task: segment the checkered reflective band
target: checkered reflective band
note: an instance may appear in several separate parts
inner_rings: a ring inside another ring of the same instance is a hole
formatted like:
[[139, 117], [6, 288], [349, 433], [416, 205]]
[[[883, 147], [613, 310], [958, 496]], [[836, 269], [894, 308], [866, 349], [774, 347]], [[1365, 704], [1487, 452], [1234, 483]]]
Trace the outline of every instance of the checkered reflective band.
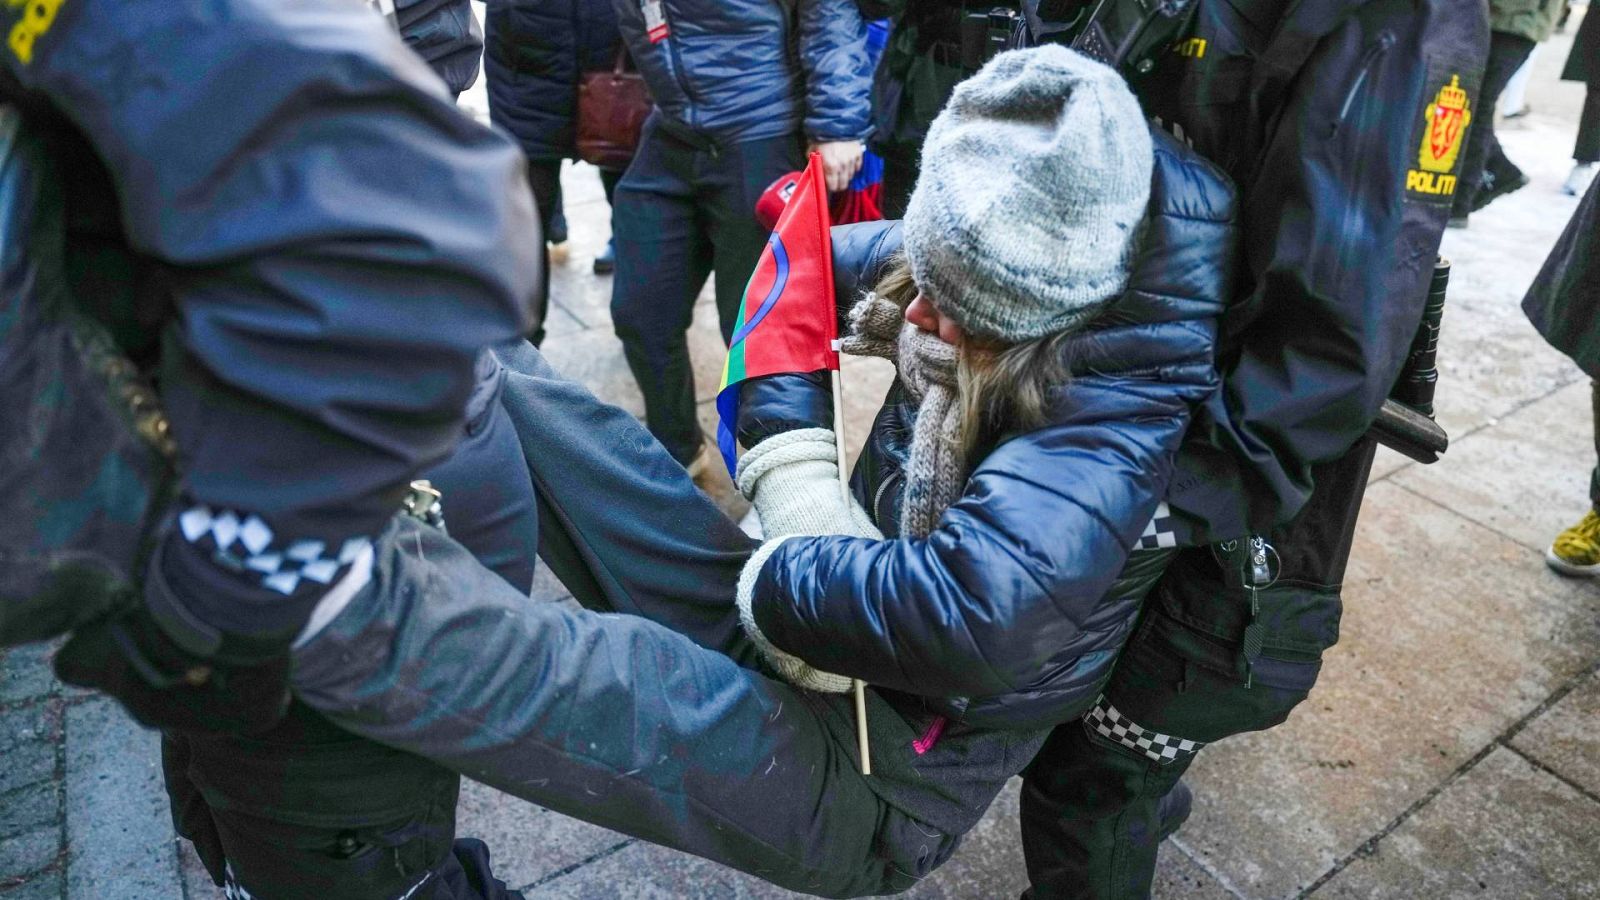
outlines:
[[189, 543], [209, 547], [214, 561], [225, 568], [258, 576], [263, 587], [289, 596], [305, 580], [326, 586], [333, 584], [371, 542], [365, 537], [348, 538], [333, 552], [325, 542], [318, 540], [279, 541], [272, 530], [260, 517], [231, 510], [216, 510], [204, 505], [195, 505], [178, 516], [178, 528]]
[[1173, 528], [1173, 518], [1167, 504], [1163, 501], [1158, 506], [1152, 519], [1132, 546], [1130, 550], [1147, 550], [1165, 548], [1175, 548], [1177, 544], [1176, 534]]
[[1086, 729], [1141, 753], [1159, 764], [1167, 764], [1183, 757], [1191, 756], [1204, 746], [1202, 742], [1193, 741], [1143, 728], [1117, 711], [1102, 695], [1091, 710], [1084, 715], [1083, 720]]

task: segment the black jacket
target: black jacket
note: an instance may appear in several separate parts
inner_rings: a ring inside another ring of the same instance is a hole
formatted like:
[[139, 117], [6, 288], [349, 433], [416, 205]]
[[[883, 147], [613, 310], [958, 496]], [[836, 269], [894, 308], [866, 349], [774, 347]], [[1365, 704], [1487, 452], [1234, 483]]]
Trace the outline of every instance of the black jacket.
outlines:
[[1583, 82], [1593, 85], [1600, 84], [1600, 10], [1592, 4], [1585, 12], [1561, 76], [1563, 80]]
[[1452, 111], [1460, 101], [1475, 111], [1489, 36], [1483, 4], [1435, 0], [1200, 0], [1189, 29], [1129, 81], [1147, 112], [1227, 171], [1240, 190], [1243, 233], [1242, 295], [1223, 323], [1219, 361], [1225, 387], [1198, 414], [1182, 449], [1169, 499], [1182, 543], [1201, 544], [1265, 530], [1294, 516], [1310, 495], [1312, 465], [1338, 458], [1365, 433], [1398, 376], [1417, 326], [1460, 169], [1466, 117]]
[[613, 67], [621, 42], [617, 16], [609, 0], [490, 0], [487, 6], [485, 64], [491, 122], [512, 134], [530, 160], [547, 162], [574, 157], [578, 83], [585, 72]]
[[1522, 308], [1535, 328], [1556, 348], [1571, 357], [1591, 378], [1600, 379], [1600, 181], [1595, 181], [1547, 259], [1524, 299]]
[[[875, 685], [933, 698], [934, 709], [976, 725], [1036, 728], [1077, 716], [1095, 700], [1160, 564], [1125, 563], [1166, 492], [1174, 455], [1195, 407], [1218, 386], [1213, 361], [1216, 322], [1231, 291], [1235, 204], [1227, 177], [1167, 136], [1158, 133], [1150, 214], [1127, 292], [1065, 347], [1073, 379], [1054, 396], [1048, 426], [1004, 440], [976, 464], [963, 494], [927, 539], [896, 539], [902, 475], [915, 412], [895, 388], [876, 419], [853, 481], [854, 490], [890, 541], [834, 537], [792, 538], [780, 546], [762, 570], [753, 601], [757, 623], [775, 644], [825, 669], [862, 678]], [[741, 396], [741, 433], [747, 447], [773, 424], [822, 411], [826, 392], [801, 379], [752, 381]], [[850, 305], [899, 245], [899, 224], [876, 223], [835, 231], [839, 304]]]

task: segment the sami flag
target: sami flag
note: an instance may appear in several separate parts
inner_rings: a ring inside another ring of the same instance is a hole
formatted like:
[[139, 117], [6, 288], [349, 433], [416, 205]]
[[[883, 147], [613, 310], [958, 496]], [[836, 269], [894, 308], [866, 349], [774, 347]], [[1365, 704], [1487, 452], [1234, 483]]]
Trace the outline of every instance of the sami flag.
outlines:
[[834, 297], [828, 196], [819, 154], [813, 153], [794, 193], [783, 210], [748, 283], [735, 324], [717, 398], [719, 416], [718, 443], [730, 473], [736, 469], [735, 431], [738, 406], [738, 384], [747, 379], [776, 374], [838, 369], [837, 314]]

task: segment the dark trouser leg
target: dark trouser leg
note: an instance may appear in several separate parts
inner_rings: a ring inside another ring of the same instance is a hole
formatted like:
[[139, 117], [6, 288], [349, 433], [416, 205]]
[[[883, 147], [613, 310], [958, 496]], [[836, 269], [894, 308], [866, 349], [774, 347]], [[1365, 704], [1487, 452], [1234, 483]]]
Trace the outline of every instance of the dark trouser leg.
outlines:
[[723, 342], [730, 341], [744, 290], [765, 246], [770, 232], [755, 220], [754, 209], [762, 191], [778, 177], [804, 167], [803, 146], [798, 134], [731, 144], [714, 154], [702, 153], [697, 160], [697, 186], [709, 196], [701, 205], [714, 250], [715, 291]]
[[740, 571], [755, 544], [698, 489], [667, 452], [627, 412], [599, 401], [583, 386], [557, 374], [536, 350], [524, 344], [498, 353], [509, 370], [501, 401], [518, 435], [539, 501], [540, 556], [585, 607], [624, 612], [659, 621], [703, 645], [749, 663], [755, 658], [740, 629], [732, 600]]
[[1534, 43], [1526, 38], [1503, 32], [1492, 32], [1491, 45], [1478, 105], [1468, 131], [1459, 184], [1453, 202], [1453, 216], [1467, 215], [1482, 184], [1487, 163], [1495, 156], [1503, 157], [1494, 133], [1495, 108], [1499, 95], [1532, 50]]
[[[487, 849], [476, 841], [457, 841], [451, 851], [458, 775], [424, 760], [345, 733], [297, 703], [291, 722], [256, 738], [163, 736], [164, 772], [178, 832], [190, 840], [216, 882], [222, 885], [229, 865], [235, 882], [258, 897], [340, 897], [388, 900], [427, 880], [415, 898], [516, 898], [489, 874]], [[533, 492], [514, 428], [500, 403], [503, 378], [467, 425], [465, 437], [452, 456], [427, 474], [445, 496], [444, 507], [451, 534], [499, 576], [525, 594], [531, 585], [538, 530]], [[341, 849], [345, 836], [356, 843]]]
[[527, 173], [540, 221], [539, 233], [529, 236], [530, 240], [536, 241], [544, 260], [539, 282], [531, 302], [533, 308], [532, 325], [527, 338], [536, 346], [541, 345], [544, 335], [544, 325], [548, 310], [550, 271], [550, 261], [545, 236], [549, 233], [551, 220], [559, 198], [560, 160], [552, 162], [548, 161], [528, 161]]
[[[459, 776], [437, 765], [344, 732], [298, 702], [283, 723], [267, 734], [250, 738], [170, 735], [163, 740], [163, 758], [179, 833], [192, 840], [214, 881], [257, 898], [387, 900], [403, 897], [499, 900], [521, 897], [490, 876], [481, 844], [453, 841]], [[470, 878], [456, 850], [464, 851]]]
[[613, 217], [617, 259], [611, 308], [615, 331], [622, 342], [627, 361], [643, 396], [648, 427], [680, 464], [689, 464], [701, 450], [703, 438], [696, 414], [694, 383], [686, 336], [692, 320], [694, 301], [711, 270], [712, 246], [697, 216], [691, 182], [696, 150], [647, 123], [636, 158], [617, 187]]
[[599, 173], [604, 195], [608, 206], [613, 205], [616, 188], [625, 171], [621, 169], [609, 169], [601, 168]]
[[[1299, 516], [1267, 537], [1278, 555], [1277, 582], [1260, 592], [1260, 608], [1253, 621], [1262, 627], [1263, 649], [1247, 670], [1242, 654], [1243, 633], [1253, 620], [1240, 575], [1244, 560], [1237, 548], [1221, 567], [1209, 547], [1184, 551], [1166, 572], [1118, 662], [1101, 703], [1082, 721], [1060, 725], [1024, 775], [1022, 814], [1024, 848], [1034, 898], [1147, 898], [1156, 860], [1157, 803], [1187, 767], [1199, 747], [1231, 735], [1273, 727], [1307, 696], [1319, 673], [1321, 652], [1336, 643], [1342, 607], [1339, 590], [1375, 445], [1365, 439], [1343, 458], [1314, 469], [1315, 493]], [[1108, 723], [1114, 719], [1173, 752], [1152, 755], [1117, 741]]]
[[[414, 520], [398, 519], [380, 540], [371, 583], [324, 629], [295, 651], [295, 686], [301, 699], [343, 727], [373, 740], [427, 757], [469, 777], [565, 814], [728, 864], [791, 889], [831, 895], [855, 895], [904, 888], [949, 855], [955, 839], [885, 804], [856, 769], [848, 697], [821, 697], [769, 680], [661, 626], [636, 616], [596, 614], [553, 603], [532, 603], [476, 563], [459, 545]], [[871, 715], [887, 724], [896, 711], [873, 694]]]
[[1597, 467], [1592, 471], [1590, 492], [1592, 508], [1600, 512], [1600, 381], [1591, 381], [1591, 404], [1594, 417], [1594, 440], [1597, 462]]
[[[527, 473], [522, 445], [502, 405], [503, 396], [495, 396], [481, 414], [467, 423], [466, 433], [453, 454], [426, 474], [429, 480], [441, 491], [446, 530], [482, 563], [524, 594], [531, 590], [539, 538], [537, 507], [533, 484]], [[503, 395], [503, 380], [496, 391]]]
[[1590, 163], [1600, 161], [1600, 84], [1590, 84], [1587, 88], [1586, 98], [1580, 119], [1574, 151], [1574, 161], [1581, 163]]

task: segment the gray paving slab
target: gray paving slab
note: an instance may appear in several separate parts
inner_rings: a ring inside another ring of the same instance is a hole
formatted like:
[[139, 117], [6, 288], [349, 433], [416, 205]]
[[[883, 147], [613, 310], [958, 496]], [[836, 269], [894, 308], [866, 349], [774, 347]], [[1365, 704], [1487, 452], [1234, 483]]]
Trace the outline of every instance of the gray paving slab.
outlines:
[[55, 778], [57, 762], [57, 751], [55, 742], [50, 740], [33, 740], [19, 743], [4, 752], [5, 765], [0, 766], [0, 795]]
[[8, 889], [0, 888], [0, 898], [7, 900], [61, 900], [64, 893], [64, 876], [59, 867], [46, 871], [13, 888]]
[[1356, 860], [1314, 895], [1319, 898], [1430, 898], [1436, 900], [1491, 897], [1502, 900], [1550, 900], [1600, 897], [1600, 805], [1506, 749], [1497, 749], [1376, 845], [1374, 853]]
[[39, 642], [0, 650], [0, 705], [12, 704], [40, 698], [53, 692], [56, 682], [47, 662], [55, 647], [55, 642]]
[[1200, 859], [1249, 897], [1283, 897], [1312, 883], [1345, 855], [1387, 824], [1600, 656], [1600, 593], [1553, 577], [1529, 550], [1386, 482], [1370, 487], [1346, 583], [1342, 641], [1326, 654], [1321, 681], [1309, 700], [1275, 730], [1221, 741], [1200, 754], [1190, 776], [1197, 795], [1195, 812], [1182, 837]]
[[110, 699], [94, 698], [67, 710], [66, 818], [68, 847], [67, 884], [69, 897], [140, 900], [181, 896], [178, 865], [168, 805], [160, 774], [158, 734], [140, 728]]
[[1531, 722], [1510, 741], [1512, 746], [1585, 790], [1592, 796], [1600, 797], [1600, 675], [1590, 674], [1566, 696]]
[[[62, 811], [61, 784], [54, 779], [49, 779], [0, 796], [0, 839], [5, 839], [46, 826], [58, 828]], [[0, 865], [0, 873], [4, 873], [4, 867]]]
[[626, 839], [615, 833], [550, 811], [475, 782], [464, 781], [457, 817], [458, 835], [482, 839], [489, 845], [494, 874], [514, 888], [536, 883], [561, 870], [573, 867]]
[[7, 877], [26, 877], [38, 872], [55, 862], [60, 849], [60, 831], [53, 824], [0, 840], [0, 873]]
[[1573, 383], [1471, 434], [1452, 447], [1446, 459], [1433, 466], [1412, 466], [1392, 476], [1390, 480], [1516, 540], [1527, 548], [1541, 553], [1557, 533], [1577, 520], [1588, 507], [1589, 472], [1595, 464], [1589, 383]]

